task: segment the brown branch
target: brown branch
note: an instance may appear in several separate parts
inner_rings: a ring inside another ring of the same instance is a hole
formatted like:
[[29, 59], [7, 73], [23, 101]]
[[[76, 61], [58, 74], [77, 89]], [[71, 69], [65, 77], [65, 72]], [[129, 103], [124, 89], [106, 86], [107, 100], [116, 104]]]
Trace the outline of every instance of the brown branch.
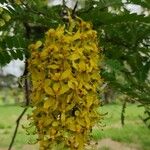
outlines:
[[12, 139], [10, 144], [8, 150], [12, 150], [11, 149], [14, 143], [18, 130], [20, 123], [20, 121], [24, 115], [28, 108], [24, 108], [24, 109], [16, 121], [16, 127], [14, 131]]
[[72, 14], [73, 19], [74, 18], [76, 13], [77, 5], [78, 7], [78, 1], [77, 1], [73, 9]]
[[62, 0], [63, 7], [65, 8], [66, 6], [66, 1], [64, 0]]
[[125, 115], [126, 103], [127, 105], [126, 99], [125, 99], [122, 105], [121, 120], [121, 122], [122, 128], [125, 124]]
[[30, 102], [29, 98], [30, 92], [29, 94], [30, 90], [30, 84], [28, 78], [28, 62], [26, 58], [25, 63], [25, 70], [24, 71], [25, 81], [24, 85], [25, 83], [25, 95], [26, 105], [24, 106], [29, 106], [29, 102]]
[[29, 104], [29, 82], [27, 77], [28, 73], [27, 67], [28, 69], [28, 63], [26, 59], [25, 64], [25, 68], [23, 76], [25, 77], [25, 82], [24, 80], [25, 88], [25, 101], [26, 99], [25, 107], [21, 114], [19, 116], [16, 121], [16, 125], [13, 135], [11, 142], [9, 146], [8, 150], [11, 150], [15, 140], [18, 130], [20, 123], [20, 122], [22, 118], [26, 112], [28, 108]]

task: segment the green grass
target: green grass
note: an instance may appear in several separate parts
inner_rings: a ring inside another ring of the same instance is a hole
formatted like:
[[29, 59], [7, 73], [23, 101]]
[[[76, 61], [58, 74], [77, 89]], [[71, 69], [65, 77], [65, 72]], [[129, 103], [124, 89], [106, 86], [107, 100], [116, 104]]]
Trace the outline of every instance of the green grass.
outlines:
[[114, 104], [112, 105], [107, 105], [102, 108], [102, 112], [108, 112], [108, 116], [107, 114], [104, 119], [103, 124], [105, 124], [105, 128], [104, 126], [102, 130], [98, 128], [93, 129], [92, 136], [94, 140], [99, 140], [105, 138], [111, 138], [112, 140], [130, 144], [135, 144], [140, 146], [142, 150], [149, 150], [150, 148], [150, 131], [143, 123], [140, 119], [139, 116], [140, 115], [143, 113], [143, 108], [139, 108], [135, 105], [130, 103], [126, 109], [125, 120], [125, 125], [123, 128], [121, 125], [120, 118], [121, 106], [119, 105]]
[[[9, 144], [11, 140], [14, 130], [16, 123], [15, 123], [18, 116], [19, 116], [23, 109], [22, 107], [18, 106], [8, 105], [10, 106], [0, 106], [0, 147], [8, 147]], [[20, 125], [17, 136], [15, 142], [14, 146], [18, 149], [20, 149], [21, 146], [25, 144], [28, 144], [28, 142], [32, 137], [26, 135], [26, 133], [24, 129], [22, 129], [21, 125], [24, 123], [26, 123], [26, 114], [23, 118], [21, 123], [20, 124]]]
[[[143, 112], [143, 108], [139, 108], [135, 106], [137, 105], [131, 104], [133, 105], [129, 104], [126, 110], [126, 115], [125, 126], [123, 127], [121, 126], [120, 119], [121, 105], [114, 104], [110, 105], [106, 105], [99, 109], [103, 113], [109, 112], [107, 116], [106, 114], [104, 121], [103, 119], [103, 125], [105, 125], [105, 127], [100, 127], [102, 128], [97, 127], [93, 129], [92, 136], [92, 138], [96, 141], [106, 138], [110, 138], [113, 140], [121, 142], [121, 143], [134, 144], [138, 145], [141, 149], [142, 150], [149, 150], [150, 146], [150, 131], [143, 123], [140, 119], [139, 117]], [[8, 147], [9, 144], [15, 127], [15, 122], [17, 118], [23, 109], [19, 106], [15, 106], [11, 105], [13, 106], [0, 106], [0, 148], [3, 147]], [[20, 126], [14, 146], [16, 147], [16, 149], [20, 150], [22, 146], [27, 144], [30, 139], [33, 140], [33, 137], [28, 136], [24, 130]], [[21, 123], [21, 124], [26, 123], [26, 117], [25, 115]], [[103, 149], [107, 150], [109, 148], [105, 147]]]

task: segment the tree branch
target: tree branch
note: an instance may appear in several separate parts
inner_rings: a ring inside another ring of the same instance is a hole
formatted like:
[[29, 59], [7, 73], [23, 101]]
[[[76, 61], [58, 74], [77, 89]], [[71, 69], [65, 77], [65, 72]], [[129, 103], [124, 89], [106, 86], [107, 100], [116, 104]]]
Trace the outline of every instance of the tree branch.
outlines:
[[16, 127], [14, 131], [12, 139], [10, 144], [8, 150], [12, 150], [11, 149], [14, 143], [18, 130], [20, 122], [20, 121], [24, 115], [28, 108], [25, 108], [20, 115], [16, 121]]
[[122, 128], [125, 124], [125, 115], [126, 103], [127, 103], [125, 99], [122, 105], [121, 118], [121, 122]]
[[25, 76], [25, 82], [24, 80], [25, 90], [25, 101], [26, 99], [25, 107], [21, 114], [19, 116], [16, 121], [16, 125], [13, 135], [11, 142], [9, 146], [8, 150], [12, 150], [11, 149], [14, 143], [18, 130], [20, 123], [20, 122], [22, 118], [26, 112], [28, 108], [29, 104], [29, 82], [27, 77], [28, 73], [27, 67], [28, 69], [28, 64], [27, 59], [25, 63], [25, 68], [23, 76]]
[[73, 9], [72, 14], [73, 19], [74, 18], [76, 13], [77, 5], [78, 7], [78, 1], [77, 1]]

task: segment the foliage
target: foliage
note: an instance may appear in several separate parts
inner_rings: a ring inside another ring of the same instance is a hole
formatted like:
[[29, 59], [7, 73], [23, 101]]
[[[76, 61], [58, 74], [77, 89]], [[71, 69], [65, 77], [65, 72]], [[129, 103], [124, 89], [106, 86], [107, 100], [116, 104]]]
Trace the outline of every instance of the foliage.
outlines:
[[23, 60], [25, 55], [26, 57], [27, 55], [27, 47], [30, 42], [29, 37], [31, 41], [39, 38], [43, 37], [43, 30], [46, 31], [49, 27], [53, 27], [56, 26], [61, 23], [61, 18], [59, 14], [61, 8], [60, 6], [56, 6], [52, 9], [47, 6], [43, 0], [43, 2], [37, 1], [32, 1], [28, 0], [20, 3], [15, 3], [15, 1], [11, 0], [8, 1], [4, 0], [0, 2], [6, 6], [3, 9], [1, 5], [0, 7], [1, 10], [5, 10], [6, 14], [7, 12], [11, 18], [8, 23], [0, 27], [1, 31], [0, 47], [0, 65], [5, 65], [11, 61], [13, 59], [18, 59]]
[[[129, 97], [130, 101], [139, 102], [147, 109], [148, 105], [150, 105], [150, 96], [149, 92], [150, 88], [150, 81], [149, 77], [150, 67], [150, 61], [149, 57], [150, 51], [150, 23], [149, 6], [149, 2], [147, 1], [131, 0], [124, 3], [118, 0], [114, 1], [104, 0], [106, 1], [90, 1], [85, 8], [88, 9], [79, 11], [80, 15], [86, 20], [90, 20], [94, 25], [95, 29], [97, 30], [99, 34], [100, 44], [103, 50], [104, 56], [104, 64], [102, 74], [103, 78], [107, 81], [110, 87], [115, 89], [117, 92], [121, 92]], [[127, 8], [127, 4], [137, 4], [141, 6], [142, 12], [141, 14], [130, 13], [130, 12]], [[145, 17], [144, 13], [148, 13]], [[150, 117], [146, 117], [145, 121], [146, 120]], [[98, 7], [94, 7], [95, 4]]]

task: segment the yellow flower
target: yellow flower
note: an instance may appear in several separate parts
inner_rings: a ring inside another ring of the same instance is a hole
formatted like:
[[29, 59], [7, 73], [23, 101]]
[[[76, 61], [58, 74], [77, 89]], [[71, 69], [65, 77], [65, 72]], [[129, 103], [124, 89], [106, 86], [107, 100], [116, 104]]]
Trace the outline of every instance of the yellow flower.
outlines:
[[29, 47], [31, 53], [31, 57], [29, 59], [29, 73], [30, 71], [32, 85], [31, 86], [31, 104], [33, 108], [33, 114], [31, 118], [33, 121], [37, 129], [37, 133], [39, 137], [40, 149], [53, 149], [54, 143], [58, 144], [61, 140], [63, 145], [71, 150], [77, 149], [78, 150], [84, 150], [84, 146], [86, 142], [93, 125], [98, 121], [99, 121], [100, 115], [99, 113], [95, 111], [99, 106], [99, 100], [97, 97], [97, 90], [98, 86], [102, 83], [99, 73], [99, 50], [97, 42], [97, 36], [96, 31], [92, 30], [92, 24], [85, 22], [80, 18], [72, 19], [70, 15], [68, 26], [63, 25], [59, 25], [56, 29], [50, 29], [46, 32], [45, 37], [45, 42], [37, 41], [35, 44], [31, 44]]

